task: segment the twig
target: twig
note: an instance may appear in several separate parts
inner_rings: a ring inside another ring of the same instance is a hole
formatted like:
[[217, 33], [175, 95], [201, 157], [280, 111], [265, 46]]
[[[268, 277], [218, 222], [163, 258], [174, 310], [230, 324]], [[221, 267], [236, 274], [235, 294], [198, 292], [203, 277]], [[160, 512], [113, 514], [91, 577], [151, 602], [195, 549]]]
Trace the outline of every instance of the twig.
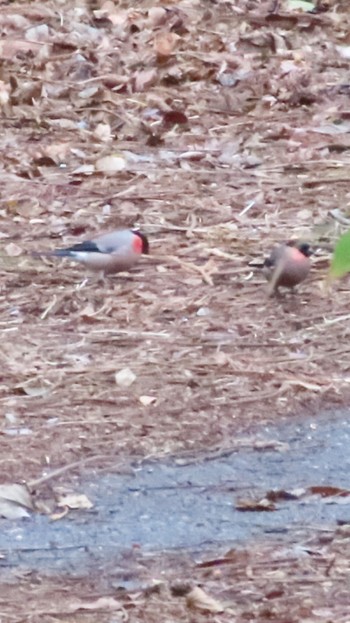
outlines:
[[[175, 256], [168, 256], [168, 259], [174, 261], [178, 264], [194, 272], [198, 272], [203, 278], [203, 279], [208, 285], [213, 286], [213, 282], [209, 273], [208, 265], [210, 265], [210, 259], [205, 266], [199, 266], [186, 262]], [[216, 268], [212, 263], [212, 269], [210, 273], [217, 272]]]
[[38, 487], [52, 479], [56, 478], [67, 472], [92, 462], [108, 458], [108, 455], [96, 455], [98, 456], [89, 457], [85, 459], [80, 460], [64, 466], [55, 470], [49, 474], [48, 474], [37, 479], [32, 480], [26, 483], [26, 484], [29, 489], [33, 489]]
[[329, 214], [334, 220], [343, 225], [349, 226], [350, 224], [350, 219], [346, 218], [340, 211], [337, 207], [336, 209], [331, 210], [330, 209]]

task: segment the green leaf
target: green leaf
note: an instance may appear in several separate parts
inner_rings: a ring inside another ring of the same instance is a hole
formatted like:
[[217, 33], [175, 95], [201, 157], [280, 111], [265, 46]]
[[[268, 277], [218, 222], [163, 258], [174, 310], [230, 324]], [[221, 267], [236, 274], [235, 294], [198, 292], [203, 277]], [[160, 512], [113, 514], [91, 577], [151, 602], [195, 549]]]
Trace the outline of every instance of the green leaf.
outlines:
[[332, 279], [340, 278], [341, 277], [350, 271], [350, 230], [343, 235], [339, 239], [336, 245], [334, 250], [329, 273], [329, 277]]

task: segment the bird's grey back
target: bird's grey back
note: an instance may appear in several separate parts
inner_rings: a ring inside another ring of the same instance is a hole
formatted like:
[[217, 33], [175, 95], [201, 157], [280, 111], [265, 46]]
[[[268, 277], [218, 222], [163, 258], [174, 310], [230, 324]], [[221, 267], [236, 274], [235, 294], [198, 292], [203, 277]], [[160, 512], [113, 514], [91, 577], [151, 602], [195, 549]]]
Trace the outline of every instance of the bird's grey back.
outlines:
[[101, 251], [105, 253], [114, 253], [126, 247], [132, 248], [133, 239], [134, 235], [130, 230], [115, 230], [115, 231], [104, 234], [98, 237], [93, 240]]

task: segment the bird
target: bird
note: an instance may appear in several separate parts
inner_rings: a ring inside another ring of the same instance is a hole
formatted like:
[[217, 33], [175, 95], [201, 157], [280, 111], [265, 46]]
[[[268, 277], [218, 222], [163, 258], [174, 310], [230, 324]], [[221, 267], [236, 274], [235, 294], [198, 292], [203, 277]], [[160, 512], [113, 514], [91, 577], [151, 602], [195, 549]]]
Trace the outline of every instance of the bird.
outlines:
[[260, 266], [264, 275], [269, 282], [268, 293], [270, 296], [278, 292], [279, 287], [292, 288], [306, 279], [310, 271], [311, 267], [310, 257], [313, 252], [311, 247], [307, 242], [302, 242], [288, 241], [290, 242], [276, 246], [272, 251], [270, 255]]
[[145, 234], [138, 230], [134, 229], [120, 229], [99, 236], [92, 239], [83, 241], [66, 248], [45, 252], [35, 252], [32, 254], [36, 257], [44, 256], [51, 257], [68, 258], [82, 264], [91, 271], [100, 273], [103, 278], [107, 274], [116, 273], [129, 270], [138, 262], [142, 254], [149, 254], [149, 243]]

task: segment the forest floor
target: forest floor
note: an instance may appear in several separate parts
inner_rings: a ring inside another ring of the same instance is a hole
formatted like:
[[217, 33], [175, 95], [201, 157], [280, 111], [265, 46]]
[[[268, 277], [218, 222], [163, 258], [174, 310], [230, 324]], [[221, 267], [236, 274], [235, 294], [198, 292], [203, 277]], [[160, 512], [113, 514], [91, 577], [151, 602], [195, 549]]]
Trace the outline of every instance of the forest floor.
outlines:
[[[195, 456], [198, 452], [229, 449], [235, 439], [284, 415], [317, 414], [321, 408], [348, 405], [350, 394], [349, 279], [325, 288], [331, 247], [348, 222], [350, 151], [349, 12], [345, 2], [323, 2], [315, 12], [295, 11], [296, 2], [265, 0], [149, 2], [82, 2], [60, 1], [1, 3], [1, 160], [0, 255], [2, 276], [0, 314], [2, 375], [0, 382], [2, 482], [32, 481], [65, 466], [67, 470], [35, 493], [54, 498], [54, 486], [70, 483], [69, 465], [103, 468], [112, 464], [128, 465], [131, 459]], [[294, 559], [261, 542], [229, 555], [224, 564], [194, 569], [184, 553], [136, 562], [147, 567], [147, 577], [163, 579], [155, 588], [111, 597], [111, 589], [94, 582], [94, 578], [57, 580], [19, 572], [14, 581], [4, 580], [0, 614], [1, 621], [96, 621], [136, 621], [204, 620], [209, 615], [216, 621], [348, 621], [348, 539], [335, 533], [323, 545], [322, 555]], [[137, 226], [149, 236], [151, 252], [130, 275], [110, 277], [104, 285], [91, 280], [79, 289], [85, 273], [66, 262], [33, 259], [30, 252], [52, 250], [115, 228]], [[266, 255], [274, 244], [300, 238], [324, 249], [315, 254], [310, 278], [295, 292], [268, 299], [264, 278], [248, 264]], [[177, 578], [189, 578], [230, 606], [193, 604], [174, 583]], [[119, 385], [117, 373], [126, 368], [130, 386]]]

